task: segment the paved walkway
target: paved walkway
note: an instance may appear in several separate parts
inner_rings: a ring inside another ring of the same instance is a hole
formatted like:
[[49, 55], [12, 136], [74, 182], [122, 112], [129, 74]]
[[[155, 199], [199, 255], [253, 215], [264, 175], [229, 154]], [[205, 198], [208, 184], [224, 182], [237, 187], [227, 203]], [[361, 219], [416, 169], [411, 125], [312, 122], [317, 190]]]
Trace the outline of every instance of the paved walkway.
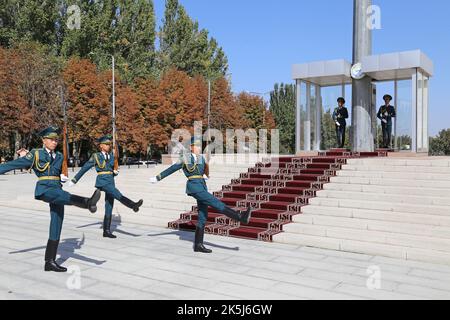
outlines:
[[47, 273], [43, 272], [43, 260], [49, 220], [48, 212], [6, 207], [0, 207], [0, 298], [5, 299], [256, 299], [416, 299], [450, 299], [450, 266], [438, 265], [318, 249], [211, 236], [206, 235], [206, 245], [214, 250], [212, 255], [193, 254], [192, 249], [193, 234], [165, 229], [124, 223], [116, 227], [117, 240], [106, 240], [101, 237], [101, 213], [83, 216], [66, 214], [59, 260], [72, 272], [65, 274]]

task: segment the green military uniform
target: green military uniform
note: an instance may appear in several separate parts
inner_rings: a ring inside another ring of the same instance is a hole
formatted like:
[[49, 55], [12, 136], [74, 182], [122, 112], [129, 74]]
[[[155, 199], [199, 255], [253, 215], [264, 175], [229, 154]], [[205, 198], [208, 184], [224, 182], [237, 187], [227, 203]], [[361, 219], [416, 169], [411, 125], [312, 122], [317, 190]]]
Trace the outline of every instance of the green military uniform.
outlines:
[[[393, 123], [392, 118], [396, 118], [396, 111], [394, 106], [388, 105], [385, 105], [381, 106], [377, 114], [377, 119], [381, 120], [383, 140], [383, 148], [390, 148], [391, 144], [392, 131]], [[389, 99], [390, 101], [392, 100], [392, 96], [388, 95], [386, 95], [382, 98], [385, 100]]]
[[[61, 233], [64, 216], [64, 205], [73, 205], [81, 208], [88, 209], [92, 212], [96, 212], [96, 204], [100, 197], [100, 193], [96, 191], [90, 199], [70, 194], [62, 189], [61, 178], [63, 160], [63, 154], [44, 149], [34, 149], [25, 156], [25, 157], [0, 165], [0, 175], [16, 169], [32, 169], [38, 178], [35, 190], [35, 199], [49, 203], [50, 207], [50, 215], [51, 219], [50, 223], [49, 236], [45, 256], [45, 271], [51, 271], [64, 272], [66, 269], [56, 264], [55, 260]], [[40, 134], [42, 138], [56, 139], [58, 135], [57, 129], [51, 127], [42, 131]]]
[[[114, 200], [117, 200], [129, 208], [137, 212], [139, 211], [139, 207], [143, 204], [143, 200], [135, 202], [122, 195], [120, 191], [115, 186], [115, 177], [118, 173], [114, 171], [114, 157], [113, 153], [109, 153], [105, 154], [101, 152], [98, 152], [93, 154], [88, 162], [86, 162], [82, 168], [71, 181], [76, 184], [83, 176], [87, 172], [92, 168], [95, 168], [97, 175], [95, 187], [104, 192], [105, 192], [105, 213], [103, 225], [103, 236], [109, 238], [117, 238], [111, 232], [110, 225], [111, 227], [112, 213], [114, 204]], [[112, 136], [108, 135], [97, 140], [101, 144], [112, 144]]]
[[[338, 148], [344, 148], [345, 144], [346, 136], [346, 128], [347, 124], [345, 120], [349, 118], [348, 110], [343, 105], [342, 107], [338, 107], [334, 109], [333, 115], [333, 119], [335, 122], [336, 132], [336, 136]], [[337, 101], [343, 103], [341, 104], [345, 104], [345, 99], [340, 97]]]
[[[195, 156], [192, 154], [184, 153], [176, 163], [157, 176], [157, 180], [160, 181], [166, 178], [172, 174], [182, 169], [187, 179], [186, 190], [186, 194], [197, 200], [199, 215], [195, 236], [194, 251], [209, 253], [212, 251], [203, 247], [204, 229], [208, 216], [208, 207], [211, 206], [223, 214], [235, 220], [248, 224], [250, 219], [250, 209], [249, 207], [245, 213], [238, 212], [228, 207], [222, 202], [211, 194], [208, 190], [204, 177], [205, 171], [207, 165], [204, 157], [200, 155]], [[201, 141], [193, 139], [191, 145], [201, 145]]]

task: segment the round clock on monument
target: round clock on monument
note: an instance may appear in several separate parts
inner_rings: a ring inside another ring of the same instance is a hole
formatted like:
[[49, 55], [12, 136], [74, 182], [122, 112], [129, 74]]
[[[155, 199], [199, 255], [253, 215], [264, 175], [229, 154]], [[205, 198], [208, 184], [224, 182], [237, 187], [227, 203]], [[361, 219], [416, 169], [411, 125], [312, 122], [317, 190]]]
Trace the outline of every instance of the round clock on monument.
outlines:
[[365, 75], [362, 70], [362, 64], [360, 63], [355, 63], [351, 68], [351, 76], [353, 79], [360, 80], [365, 77]]

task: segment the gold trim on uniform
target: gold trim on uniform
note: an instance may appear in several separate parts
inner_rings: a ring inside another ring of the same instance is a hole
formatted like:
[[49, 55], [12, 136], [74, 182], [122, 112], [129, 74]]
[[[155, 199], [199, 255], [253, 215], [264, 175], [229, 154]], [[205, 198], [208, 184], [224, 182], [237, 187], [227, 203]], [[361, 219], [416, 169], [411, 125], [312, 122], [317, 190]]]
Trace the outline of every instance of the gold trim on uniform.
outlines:
[[54, 181], [59, 181], [60, 179], [60, 177], [54, 176], [42, 176], [44, 177], [39, 177], [38, 180], [41, 181], [51, 180]]
[[100, 169], [104, 169], [106, 166], [106, 160], [104, 160], [103, 164], [100, 164], [97, 153], [95, 153], [94, 156], [95, 162], [96, 160], [97, 165]]
[[114, 173], [110, 171], [105, 171], [103, 172], [97, 172], [98, 175], [111, 175]]
[[35, 156], [34, 163], [30, 169], [32, 169], [34, 164], [35, 169], [40, 172], [45, 172], [48, 168], [49, 170], [50, 162], [47, 162], [42, 168], [39, 164], [39, 150], [36, 150], [35, 152]]
[[200, 179], [204, 179], [203, 176], [192, 176], [188, 177], [189, 180]]

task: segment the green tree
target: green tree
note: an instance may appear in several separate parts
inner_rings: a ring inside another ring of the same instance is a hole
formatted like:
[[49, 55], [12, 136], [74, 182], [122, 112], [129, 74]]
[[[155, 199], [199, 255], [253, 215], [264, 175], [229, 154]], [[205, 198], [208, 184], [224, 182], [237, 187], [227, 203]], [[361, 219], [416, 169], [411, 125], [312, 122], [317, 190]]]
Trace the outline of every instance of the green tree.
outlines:
[[271, 93], [270, 98], [270, 110], [274, 117], [277, 128], [280, 130], [280, 152], [290, 154], [295, 153], [295, 85], [283, 84], [275, 84], [274, 89]]
[[450, 129], [446, 129], [446, 130], [439, 131], [441, 132], [435, 137], [430, 138], [430, 154], [433, 156], [446, 156], [450, 155]]
[[159, 53], [159, 62], [161, 71], [165, 71], [171, 68], [175, 68], [185, 72], [192, 76], [200, 74], [210, 79], [215, 79], [226, 74], [228, 67], [228, 60], [223, 50], [214, 38], [209, 39], [209, 32], [205, 29], [199, 30], [199, 26], [198, 22], [191, 19], [182, 5], [176, 0], [166, 0], [165, 14], [159, 35], [160, 48]]
[[57, 23], [59, 11], [59, 1], [18, 0], [2, 0], [0, 7], [0, 45], [8, 47], [18, 41], [36, 41], [48, 45], [55, 50]]
[[79, 0], [70, 4], [77, 4], [81, 10], [80, 28], [77, 29], [67, 25], [68, 20], [72, 18], [72, 13], [66, 11], [69, 7], [65, 6], [61, 34], [61, 52], [65, 57], [76, 56], [83, 58], [89, 58], [97, 64], [102, 71], [111, 68], [111, 54], [116, 57], [117, 67], [125, 80], [129, 82], [138, 77], [146, 77], [156, 74], [155, 65], [155, 20], [153, 0], [101, 0], [93, 1]]

